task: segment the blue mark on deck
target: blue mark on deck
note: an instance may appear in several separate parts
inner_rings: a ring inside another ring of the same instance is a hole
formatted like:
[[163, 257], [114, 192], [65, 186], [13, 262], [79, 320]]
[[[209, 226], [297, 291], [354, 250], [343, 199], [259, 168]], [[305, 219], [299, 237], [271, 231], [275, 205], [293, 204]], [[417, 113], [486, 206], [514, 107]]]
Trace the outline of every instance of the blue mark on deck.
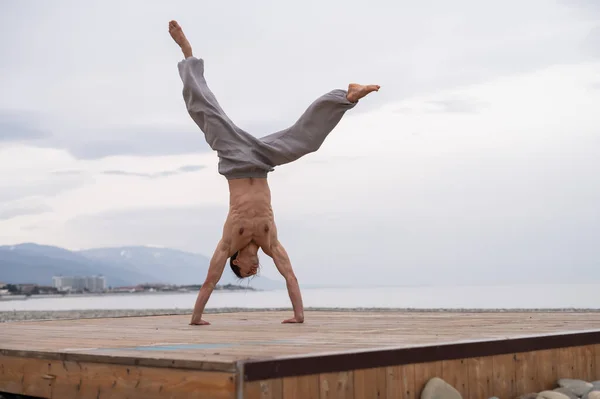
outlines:
[[241, 343], [205, 343], [162, 345], [151, 345], [131, 347], [109, 348], [100, 348], [96, 350], [99, 351], [130, 350], [135, 351], [176, 351], [183, 350], [206, 349], [212, 349], [227, 348], [236, 346], [280, 344], [284, 343], [292, 343], [295, 341], [285, 340], [274, 340], [272, 341], [249, 341]]

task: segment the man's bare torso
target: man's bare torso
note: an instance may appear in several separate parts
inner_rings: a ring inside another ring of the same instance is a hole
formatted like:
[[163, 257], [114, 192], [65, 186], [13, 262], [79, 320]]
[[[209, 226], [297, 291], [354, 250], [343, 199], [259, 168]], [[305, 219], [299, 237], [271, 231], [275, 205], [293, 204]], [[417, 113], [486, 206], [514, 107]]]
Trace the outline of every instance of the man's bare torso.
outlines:
[[231, 255], [242, 248], [253, 242], [264, 250], [270, 246], [276, 233], [273, 212], [271, 205], [271, 194], [267, 179], [260, 178], [228, 179], [230, 194], [230, 204], [229, 213], [224, 226], [223, 239], [230, 246]]

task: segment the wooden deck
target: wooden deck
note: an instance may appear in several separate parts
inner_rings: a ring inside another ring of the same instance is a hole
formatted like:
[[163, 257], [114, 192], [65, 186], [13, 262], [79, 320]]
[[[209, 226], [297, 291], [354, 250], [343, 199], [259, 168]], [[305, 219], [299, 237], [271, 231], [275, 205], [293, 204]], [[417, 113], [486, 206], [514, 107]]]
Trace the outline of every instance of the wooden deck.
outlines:
[[[466, 397], [478, 397], [473, 390], [476, 385], [479, 394], [501, 397], [549, 383], [551, 379], [571, 375], [578, 378], [600, 379], [600, 312], [569, 313], [565, 312], [474, 313], [428, 312], [345, 312], [316, 311], [306, 313], [306, 323], [298, 325], [280, 324], [290, 312], [253, 312], [213, 314], [205, 316], [213, 324], [209, 326], [188, 326], [189, 316], [157, 316], [47, 321], [12, 322], [0, 324], [0, 391], [50, 398], [159, 397], [364, 397], [355, 392], [398, 390], [398, 394], [379, 396], [417, 398], [427, 378], [447, 376]], [[475, 379], [473, 359], [478, 359], [476, 371], [483, 379], [488, 372], [498, 383], [484, 389]], [[527, 354], [530, 368], [537, 373], [533, 383], [523, 368], [523, 356], [518, 367], [516, 354]], [[327, 378], [334, 378], [333, 386], [340, 395], [332, 396]], [[411, 366], [408, 376], [401, 378], [393, 373], [408, 371]], [[533, 361], [537, 353], [547, 357]], [[400, 388], [400, 383], [410, 385], [410, 389]], [[542, 359], [551, 365], [538, 364]], [[543, 374], [540, 367], [550, 368]], [[485, 360], [490, 360], [488, 371]]]

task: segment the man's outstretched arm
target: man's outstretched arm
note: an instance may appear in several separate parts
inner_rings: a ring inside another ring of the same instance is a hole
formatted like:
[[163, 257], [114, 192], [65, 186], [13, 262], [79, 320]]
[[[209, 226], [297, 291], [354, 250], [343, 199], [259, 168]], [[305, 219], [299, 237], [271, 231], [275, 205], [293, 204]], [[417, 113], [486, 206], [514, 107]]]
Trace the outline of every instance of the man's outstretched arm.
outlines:
[[216, 285], [221, 277], [229, 255], [229, 247], [222, 239], [217, 246], [210, 261], [209, 268], [205, 281], [201, 287], [196, 301], [192, 317], [190, 324], [195, 325], [206, 325], [211, 324], [201, 319], [206, 304]]
[[298, 282], [293, 270], [288, 254], [282, 244], [277, 240], [270, 246], [268, 255], [271, 256], [278, 270], [285, 279], [289, 296], [292, 304], [294, 315], [293, 319], [284, 320], [283, 323], [304, 323], [304, 312], [302, 298]]

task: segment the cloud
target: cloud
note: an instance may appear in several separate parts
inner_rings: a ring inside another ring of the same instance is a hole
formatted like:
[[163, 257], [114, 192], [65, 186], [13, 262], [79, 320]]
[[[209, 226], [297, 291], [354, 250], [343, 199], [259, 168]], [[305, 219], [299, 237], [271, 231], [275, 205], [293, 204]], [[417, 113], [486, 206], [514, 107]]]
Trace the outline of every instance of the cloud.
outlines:
[[590, 52], [596, 56], [600, 56], [600, 24], [590, 31], [584, 43], [585, 47], [588, 48]]
[[31, 180], [15, 184], [0, 184], [0, 202], [7, 202], [19, 199], [31, 197], [52, 197], [64, 192], [78, 188], [83, 186], [88, 180], [81, 178], [73, 178], [53, 179], [39, 179]]
[[56, 171], [51, 171], [50, 173], [51, 175], [62, 176], [80, 176], [84, 174], [85, 172], [81, 170], [58, 170]]
[[186, 165], [188, 166], [183, 166], [177, 169], [153, 173], [148, 173], [132, 172], [117, 170], [108, 170], [101, 172], [106, 175], [125, 176], [131, 176], [147, 178], [153, 179], [158, 178], [173, 176], [178, 174], [194, 172], [201, 170], [206, 167], [202, 165]]
[[79, 159], [98, 159], [111, 156], [127, 155], [148, 156], [170, 155], [212, 151], [205, 141], [203, 133], [199, 130], [182, 130], [175, 126], [171, 128], [167, 127], [158, 128], [152, 127], [135, 127], [113, 128], [88, 130], [81, 139], [70, 139], [66, 145], [69, 152]]
[[[91, 8], [58, 1], [58, 6], [19, 4], [0, 16], [3, 26], [21, 40], [18, 45], [9, 37], [1, 37], [0, 85], [3, 89], [0, 109], [25, 109], [44, 117], [41, 133], [37, 125], [19, 124], [4, 137], [39, 146], [66, 149], [78, 159], [100, 159], [119, 155], [156, 156], [210, 151], [202, 134], [185, 110], [176, 63], [183, 57], [166, 32], [166, 23], [171, 17], [178, 18], [206, 64], [206, 76], [215, 95], [232, 120], [258, 138], [291, 125], [316, 97], [334, 88], [344, 88], [352, 81], [382, 84], [382, 90], [352, 111], [353, 115], [371, 112], [385, 104], [428, 93], [531, 71], [553, 65], [590, 59], [583, 42], [596, 43], [588, 35], [594, 24], [583, 12], [564, 13], [565, 5], [549, 5], [545, 0], [513, 1], [493, 6], [472, 0], [462, 0], [451, 7], [441, 0], [425, 6], [390, 1], [371, 8], [359, 1], [306, 2], [299, 5], [264, 3], [250, 5], [238, 0], [232, 5], [218, 2], [208, 8], [215, 19], [198, 25], [193, 17], [208, 10], [192, 1], [184, 5], [133, 0], [117, 14], [107, 3]], [[471, 105], [453, 102], [440, 105], [447, 111], [471, 110]], [[226, 17], [235, 28], [224, 35], [218, 16]], [[292, 20], [271, 18], [274, 12], [298, 17]], [[360, 30], [349, 29], [347, 21], [362, 21]], [[96, 49], [80, 58], [81, 47]], [[578, 2], [587, 7], [598, 8], [591, 0]], [[141, 6], [146, 12], [144, 20], [137, 18]], [[63, 20], [70, 20], [70, 28], [62, 27]], [[210, 36], [210, 43], [201, 39]]]
[[408, 106], [402, 106], [396, 109], [395, 112], [402, 113], [412, 113], [416, 112], [433, 113], [447, 113], [470, 114], [475, 114], [488, 108], [491, 104], [471, 98], [441, 98], [439, 99], [432, 99], [420, 104], [422, 107], [419, 109]]
[[38, 126], [38, 124], [33, 122], [36, 118], [34, 114], [22, 111], [4, 110], [0, 109], [0, 142], [19, 141], [30, 141], [45, 138], [50, 136], [50, 132], [44, 130]]
[[52, 211], [52, 208], [46, 205], [41, 204], [39, 205], [12, 205], [14, 206], [6, 205], [0, 206], [0, 220], [6, 220], [21, 216], [30, 215], [36, 215]]
[[430, 101], [430, 105], [431, 104], [438, 107], [438, 112], [463, 113], [476, 113], [483, 108], [489, 105], [472, 100], [464, 99], [448, 99], [446, 100]]

